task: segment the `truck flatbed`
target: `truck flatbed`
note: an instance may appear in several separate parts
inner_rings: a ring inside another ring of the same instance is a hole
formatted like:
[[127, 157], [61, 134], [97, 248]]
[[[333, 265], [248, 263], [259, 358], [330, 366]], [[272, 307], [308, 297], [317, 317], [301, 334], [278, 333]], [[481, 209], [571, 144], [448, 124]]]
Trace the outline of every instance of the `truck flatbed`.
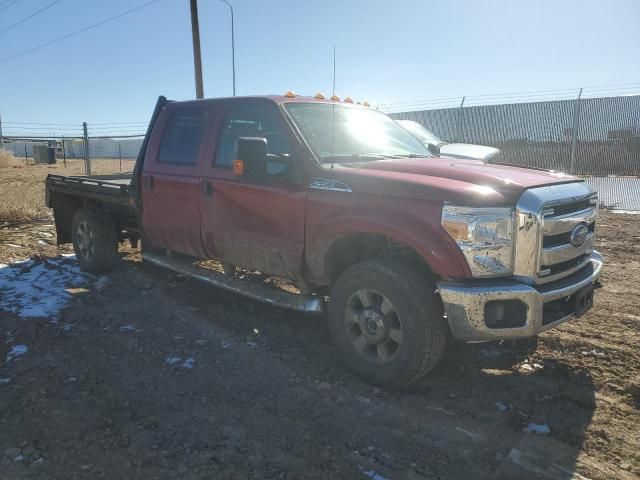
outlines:
[[51, 174], [47, 176], [47, 192], [58, 192], [64, 194], [80, 195], [84, 198], [89, 198], [123, 206], [129, 206], [129, 196], [131, 181], [133, 177], [133, 173], [123, 173], [122, 174], [87, 176], [67, 176]]

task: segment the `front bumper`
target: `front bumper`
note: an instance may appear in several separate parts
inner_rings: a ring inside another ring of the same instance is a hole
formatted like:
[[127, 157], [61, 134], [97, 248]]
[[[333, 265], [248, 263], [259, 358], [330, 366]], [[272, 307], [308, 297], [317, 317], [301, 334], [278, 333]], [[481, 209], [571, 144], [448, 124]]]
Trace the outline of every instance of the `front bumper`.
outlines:
[[[533, 286], [510, 279], [483, 280], [476, 283], [464, 283], [438, 282], [438, 286], [452, 334], [457, 339], [468, 342], [479, 342], [495, 340], [523, 338], [534, 336], [575, 317], [575, 312], [571, 307], [572, 296], [587, 286], [595, 283], [599, 277], [603, 263], [601, 255], [594, 250], [587, 265], [575, 273], [563, 279], [539, 286]], [[522, 326], [506, 328], [490, 328], [485, 321], [485, 303], [492, 301], [505, 301], [508, 300], [521, 301], [526, 307], [526, 319]], [[565, 309], [558, 314], [558, 305]]]

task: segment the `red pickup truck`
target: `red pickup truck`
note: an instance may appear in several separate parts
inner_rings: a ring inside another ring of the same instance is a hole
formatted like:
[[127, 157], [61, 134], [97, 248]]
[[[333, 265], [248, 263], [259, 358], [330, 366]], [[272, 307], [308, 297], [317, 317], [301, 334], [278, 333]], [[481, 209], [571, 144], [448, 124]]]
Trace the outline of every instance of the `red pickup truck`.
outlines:
[[[283, 96], [243, 97], [174, 102], [159, 98], [132, 175], [92, 177], [47, 177], [47, 204], [54, 209], [58, 244], [72, 242], [80, 265], [89, 272], [104, 271], [116, 265], [118, 243], [127, 240], [135, 246], [141, 240], [143, 260], [271, 304], [308, 312], [321, 312], [328, 303], [328, 323], [335, 344], [351, 371], [374, 383], [392, 387], [409, 385], [424, 376], [438, 363], [450, 337], [469, 342], [532, 338], [590, 309], [603, 260], [594, 249], [598, 194], [580, 179], [557, 172], [434, 156], [415, 138], [386, 115], [350, 101], [296, 96], [289, 92]], [[254, 282], [250, 272], [259, 272], [285, 282]], [[204, 268], [203, 260], [218, 261], [222, 268]]]

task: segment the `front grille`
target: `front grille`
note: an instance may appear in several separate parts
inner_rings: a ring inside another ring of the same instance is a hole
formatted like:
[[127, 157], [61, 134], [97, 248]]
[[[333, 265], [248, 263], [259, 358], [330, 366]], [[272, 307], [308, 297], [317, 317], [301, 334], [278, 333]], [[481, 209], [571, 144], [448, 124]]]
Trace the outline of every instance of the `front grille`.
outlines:
[[[593, 196], [577, 201], [566, 203], [552, 204], [544, 207], [542, 230], [543, 234], [542, 245], [538, 275], [542, 277], [557, 277], [563, 274], [572, 272], [587, 262], [593, 249], [597, 209]], [[571, 240], [575, 228], [582, 224], [587, 227], [586, 237], [580, 245], [574, 245]]]
[[[516, 238], [514, 268], [514, 275], [539, 285], [557, 281], [583, 268], [588, 262], [593, 250], [596, 230], [597, 200], [595, 189], [582, 182], [572, 183], [533, 188], [525, 191], [520, 198], [516, 207]], [[583, 231], [575, 229], [581, 224], [587, 228]], [[573, 235], [574, 244], [571, 240]]]

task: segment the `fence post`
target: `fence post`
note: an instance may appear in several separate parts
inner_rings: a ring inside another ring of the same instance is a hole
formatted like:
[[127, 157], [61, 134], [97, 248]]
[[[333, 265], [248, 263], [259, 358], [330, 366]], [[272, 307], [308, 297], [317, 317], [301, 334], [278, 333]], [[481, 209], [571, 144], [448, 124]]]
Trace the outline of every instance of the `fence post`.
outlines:
[[28, 158], [27, 151], [27, 147], [26, 142], [24, 146], [25, 160], [25, 165], [28, 165]]
[[458, 142], [462, 142], [461, 136], [462, 128], [462, 122], [463, 108], [466, 96], [463, 96], [459, 107], [457, 123], [457, 136], [456, 141]]
[[121, 145], [119, 142], [118, 146], [119, 158], [119, 168], [120, 174], [122, 171], [122, 158], [121, 149]]
[[62, 144], [63, 160], [64, 168], [68, 167], [67, 166], [66, 161], [66, 149], [65, 140], [63, 136], [62, 140]]
[[0, 115], [0, 150], [4, 150], [4, 140], [2, 128], [2, 120]]
[[571, 151], [569, 173], [573, 175], [575, 172], [576, 161], [577, 139], [580, 112], [581, 102], [582, 86], [579, 92], [579, 94], [574, 103], [574, 113], [572, 135]]
[[87, 123], [83, 122], [84, 149], [85, 169], [85, 174], [89, 177], [91, 174], [91, 165], [89, 153], [89, 143], [87, 127]]

